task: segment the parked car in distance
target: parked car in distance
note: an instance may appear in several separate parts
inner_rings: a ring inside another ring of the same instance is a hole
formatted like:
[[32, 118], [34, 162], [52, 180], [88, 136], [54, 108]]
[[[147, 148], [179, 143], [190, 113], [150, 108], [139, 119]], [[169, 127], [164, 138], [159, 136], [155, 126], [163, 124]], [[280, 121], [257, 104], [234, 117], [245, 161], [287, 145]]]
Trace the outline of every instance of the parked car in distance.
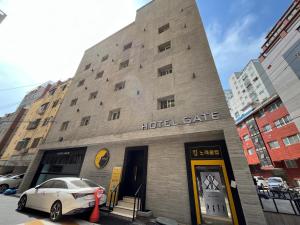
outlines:
[[263, 189], [268, 188], [268, 181], [266, 180], [261, 176], [253, 176], [253, 180], [254, 179], [256, 180], [256, 184], [258, 189]]
[[18, 187], [22, 181], [22, 180], [24, 176], [24, 174], [21, 174], [17, 175], [0, 177], [0, 193], [3, 192], [9, 188], [18, 188]]
[[54, 178], [47, 181], [39, 185], [24, 192], [20, 197], [18, 204], [18, 210], [21, 211], [26, 207], [50, 213], [50, 221], [58, 221], [62, 215], [70, 215], [83, 212], [89, 210], [93, 208], [95, 204], [95, 200], [94, 193], [98, 188], [102, 189], [104, 193], [101, 198], [99, 202], [99, 206], [105, 205], [107, 197], [105, 193], [105, 189], [99, 185], [87, 179], [74, 177], [65, 177], [61, 178]]
[[268, 180], [268, 184], [269, 190], [274, 191], [287, 191], [289, 187], [288, 186], [286, 182], [280, 177], [269, 177]]

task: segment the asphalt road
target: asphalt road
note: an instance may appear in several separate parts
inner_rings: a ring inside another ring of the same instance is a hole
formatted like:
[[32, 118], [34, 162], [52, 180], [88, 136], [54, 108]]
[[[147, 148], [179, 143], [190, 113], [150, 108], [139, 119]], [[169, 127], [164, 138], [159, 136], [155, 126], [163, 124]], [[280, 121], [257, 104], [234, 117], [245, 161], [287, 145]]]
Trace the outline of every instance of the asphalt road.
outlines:
[[[92, 225], [93, 223], [88, 222], [89, 218], [89, 214], [84, 214], [73, 216], [64, 216], [59, 223], [51, 223], [49, 219], [49, 215], [50, 214], [30, 209], [25, 209], [22, 213], [16, 210], [19, 198], [15, 196], [7, 196], [0, 194], [0, 225], [17, 225], [21, 224], [30, 225], [53, 225], [57, 224], [70, 225]], [[128, 225], [135, 224], [140, 225], [145, 224], [137, 222], [133, 223], [128, 221], [124, 221], [114, 217], [105, 215], [100, 213], [100, 219], [98, 224], [103, 225]]]

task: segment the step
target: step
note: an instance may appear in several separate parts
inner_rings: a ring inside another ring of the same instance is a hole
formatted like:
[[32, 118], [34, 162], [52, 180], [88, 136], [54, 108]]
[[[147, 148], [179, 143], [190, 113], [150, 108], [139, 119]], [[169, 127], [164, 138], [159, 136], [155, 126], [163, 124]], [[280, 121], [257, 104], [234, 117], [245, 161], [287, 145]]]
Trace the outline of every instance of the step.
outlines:
[[133, 213], [133, 208], [130, 208], [121, 206], [117, 205], [119, 206], [115, 206], [113, 210], [113, 212], [117, 212], [132, 215]]
[[[133, 209], [134, 207], [134, 203], [124, 201], [120, 200], [119, 202], [118, 200], [118, 206], [128, 207], [129, 208]], [[136, 204], [136, 209], [137, 207], [137, 202]]]
[[126, 213], [116, 212], [117, 211], [112, 211], [111, 214], [112, 216], [122, 219], [130, 221], [132, 221], [133, 216], [131, 213], [130, 215]]
[[[133, 203], [134, 203], [134, 197], [132, 197], [124, 196], [123, 199], [124, 202]], [[138, 197], [136, 200], [136, 204], [138, 201]]]

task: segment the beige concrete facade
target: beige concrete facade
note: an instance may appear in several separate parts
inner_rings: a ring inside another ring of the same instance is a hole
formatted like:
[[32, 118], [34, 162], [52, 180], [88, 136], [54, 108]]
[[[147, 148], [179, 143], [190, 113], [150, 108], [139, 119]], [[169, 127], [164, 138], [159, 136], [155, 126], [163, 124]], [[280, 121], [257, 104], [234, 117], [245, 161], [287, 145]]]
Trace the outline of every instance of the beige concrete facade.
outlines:
[[[45, 151], [52, 151], [80, 147], [87, 148], [79, 176], [90, 178], [108, 188], [113, 166], [123, 166], [126, 147], [148, 146], [146, 208], [152, 210], [155, 216], [164, 216], [172, 218], [183, 224], [195, 224], [191, 214], [190, 201], [185, 153], [185, 143], [225, 140], [228, 151], [246, 224], [257, 225], [266, 224], [236, 130], [228, 109], [197, 7], [194, 0], [155, 0], [138, 10], [134, 22], [86, 51], [63, 103], [56, 117], [57, 123], [53, 124], [45, 142], [31, 164], [20, 190], [24, 190], [31, 186]], [[110, 152], [110, 159], [105, 169], [97, 169], [94, 164], [95, 157], [100, 148], [107, 148]], [[174, 107], [160, 109], [162, 99], [170, 99], [174, 95]], [[172, 64], [172, 72], [163, 76], [159, 75], [160, 68]], [[170, 41], [171, 45], [169, 49], [159, 53], [159, 46]], [[169, 23], [169, 29], [159, 33], [159, 28]], [[115, 85], [125, 81], [125, 87], [120, 90]], [[63, 122], [69, 123], [67, 129], [61, 130]], [[91, 117], [88, 123], [81, 120], [85, 117]], [[129, 49], [123, 50], [128, 43], [133, 43]], [[190, 117], [194, 118], [194, 123], [189, 123]], [[128, 67], [124, 62], [129, 60]]]

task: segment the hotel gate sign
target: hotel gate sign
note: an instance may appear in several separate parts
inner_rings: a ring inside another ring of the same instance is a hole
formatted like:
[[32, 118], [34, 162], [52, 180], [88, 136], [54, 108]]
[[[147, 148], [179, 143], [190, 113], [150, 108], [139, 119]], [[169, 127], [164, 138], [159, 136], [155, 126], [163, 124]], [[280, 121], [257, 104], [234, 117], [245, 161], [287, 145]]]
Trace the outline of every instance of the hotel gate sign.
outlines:
[[220, 118], [219, 113], [217, 112], [212, 112], [208, 113], [202, 113], [191, 116], [186, 116], [182, 118], [182, 120], [183, 121], [177, 122], [174, 120], [168, 120], [154, 121], [146, 123], [143, 124], [142, 127], [143, 130], [146, 130], [159, 128], [168, 127], [180, 125], [185, 125], [203, 122], [214, 120], [219, 120]]

